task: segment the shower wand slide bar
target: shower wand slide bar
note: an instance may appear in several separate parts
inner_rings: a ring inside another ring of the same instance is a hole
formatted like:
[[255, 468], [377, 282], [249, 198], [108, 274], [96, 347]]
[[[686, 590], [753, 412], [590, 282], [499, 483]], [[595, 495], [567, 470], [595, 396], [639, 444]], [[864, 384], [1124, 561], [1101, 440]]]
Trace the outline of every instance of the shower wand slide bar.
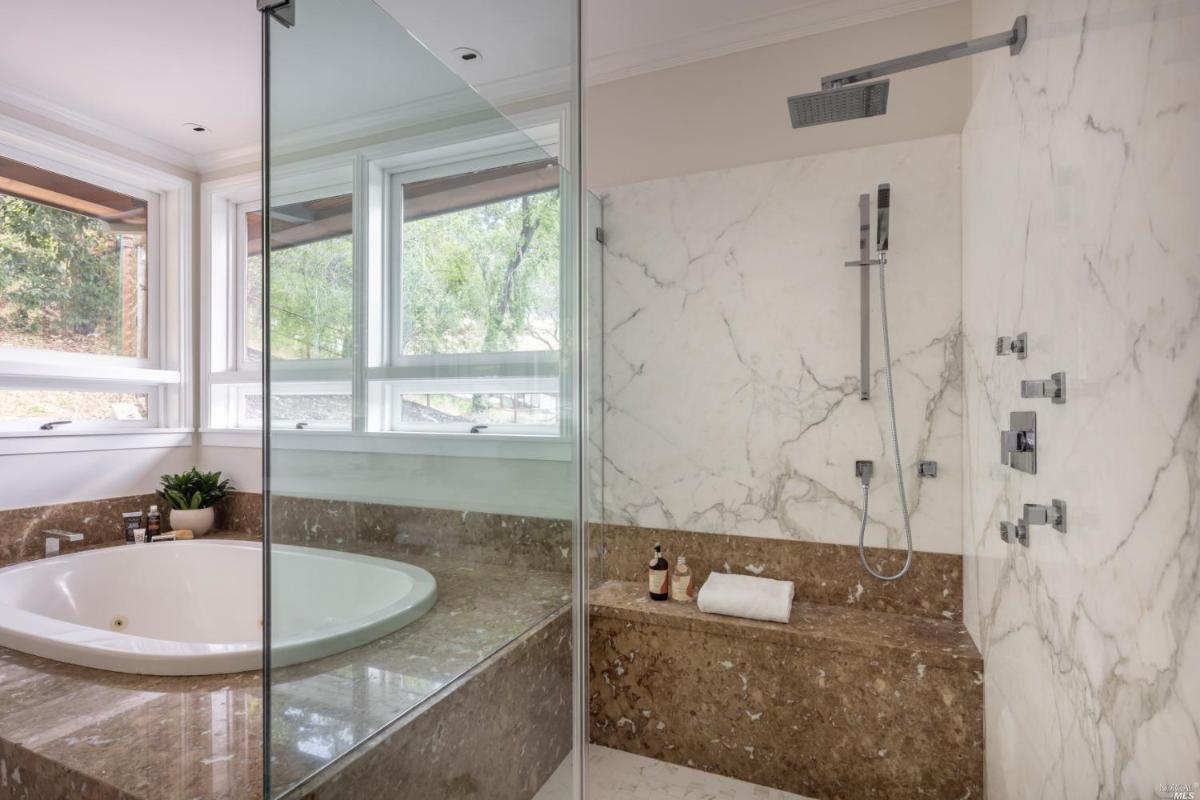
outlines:
[[865, 193], [859, 196], [860, 225], [859, 230], [859, 243], [860, 251], [858, 260], [844, 262], [844, 267], [861, 267], [860, 280], [860, 400], [869, 400], [871, 379], [870, 366], [870, 266], [879, 264], [879, 260], [870, 260], [870, 195]]
[[1017, 17], [1011, 29], [1000, 33], [925, 51], [822, 77], [822, 90], [828, 90], [946, 61], [968, 56], [1007, 46], [1011, 56], [1021, 52], [1027, 36], [1027, 17], [1022, 15]]

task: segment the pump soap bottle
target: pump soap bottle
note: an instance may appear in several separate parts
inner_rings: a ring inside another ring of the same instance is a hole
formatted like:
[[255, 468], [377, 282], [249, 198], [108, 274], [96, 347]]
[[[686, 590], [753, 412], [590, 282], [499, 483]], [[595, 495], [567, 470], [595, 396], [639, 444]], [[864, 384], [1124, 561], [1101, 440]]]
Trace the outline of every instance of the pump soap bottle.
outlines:
[[686, 558], [682, 555], [677, 558], [677, 565], [671, 579], [671, 599], [681, 602], [692, 602], [695, 595], [693, 576], [686, 562]]
[[656, 544], [654, 548], [654, 557], [649, 563], [648, 577], [649, 581], [649, 595], [652, 600], [659, 601], [666, 601], [669, 597], [669, 565], [667, 561], [662, 555], [662, 549], [661, 544]]

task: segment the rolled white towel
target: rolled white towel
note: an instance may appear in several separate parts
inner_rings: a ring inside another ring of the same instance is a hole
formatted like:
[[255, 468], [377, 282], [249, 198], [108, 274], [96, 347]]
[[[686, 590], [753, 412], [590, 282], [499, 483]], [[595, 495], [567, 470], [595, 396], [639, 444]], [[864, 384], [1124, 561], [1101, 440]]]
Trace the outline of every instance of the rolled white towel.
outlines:
[[712, 572], [700, 591], [697, 600], [698, 608], [703, 612], [786, 623], [789, 619], [795, 589], [793, 582], [750, 576]]

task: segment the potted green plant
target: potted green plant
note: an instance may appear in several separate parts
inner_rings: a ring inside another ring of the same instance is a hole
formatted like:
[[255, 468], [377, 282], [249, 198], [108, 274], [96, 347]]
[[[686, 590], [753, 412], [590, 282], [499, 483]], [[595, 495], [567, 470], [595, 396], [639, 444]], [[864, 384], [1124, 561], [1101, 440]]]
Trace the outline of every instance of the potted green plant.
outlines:
[[214, 505], [232, 491], [232, 482], [228, 479], [222, 479], [220, 471], [203, 473], [194, 468], [179, 474], [161, 476], [161, 488], [158, 493], [170, 509], [169, 525], [171, 530], [190, 529], [197, 538], [212, 529], [214, 521]]

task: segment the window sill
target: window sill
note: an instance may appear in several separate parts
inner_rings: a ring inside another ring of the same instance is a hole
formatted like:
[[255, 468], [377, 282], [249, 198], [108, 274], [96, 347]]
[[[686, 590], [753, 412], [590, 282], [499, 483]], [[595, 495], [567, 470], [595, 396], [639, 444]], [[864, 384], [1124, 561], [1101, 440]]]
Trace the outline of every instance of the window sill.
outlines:
[[262, 449], [262, 434], [260, 430], [250, 429], [205, 428], [199, 431], [199, 444], [203, 447], [223, 447], [257, 449]]
[[148, 428], [136, 430], [86, 430], [68, 431], [64, 430], [25, 432], [0, 432], [0, 456], [45, 453], [184, 447], [191, 447], [194, 442], [194, 432], [189, 429], [171, 428]]
[[[280, 450], [297, 450], [404, 455], [424, 455], [444, 457], [568, 461], [572, 458], [571, 440], [555, 437], [522, 436], [491, 434], [408, 433], [392, 432], [352, 433], [343, 431], [297, 430], [277, 430], [272, 433], [273, 448]], [[206, 430], [201, 432], [200, 444], [204, 446], [261, 448], [262, 434], [257, 430]]]

